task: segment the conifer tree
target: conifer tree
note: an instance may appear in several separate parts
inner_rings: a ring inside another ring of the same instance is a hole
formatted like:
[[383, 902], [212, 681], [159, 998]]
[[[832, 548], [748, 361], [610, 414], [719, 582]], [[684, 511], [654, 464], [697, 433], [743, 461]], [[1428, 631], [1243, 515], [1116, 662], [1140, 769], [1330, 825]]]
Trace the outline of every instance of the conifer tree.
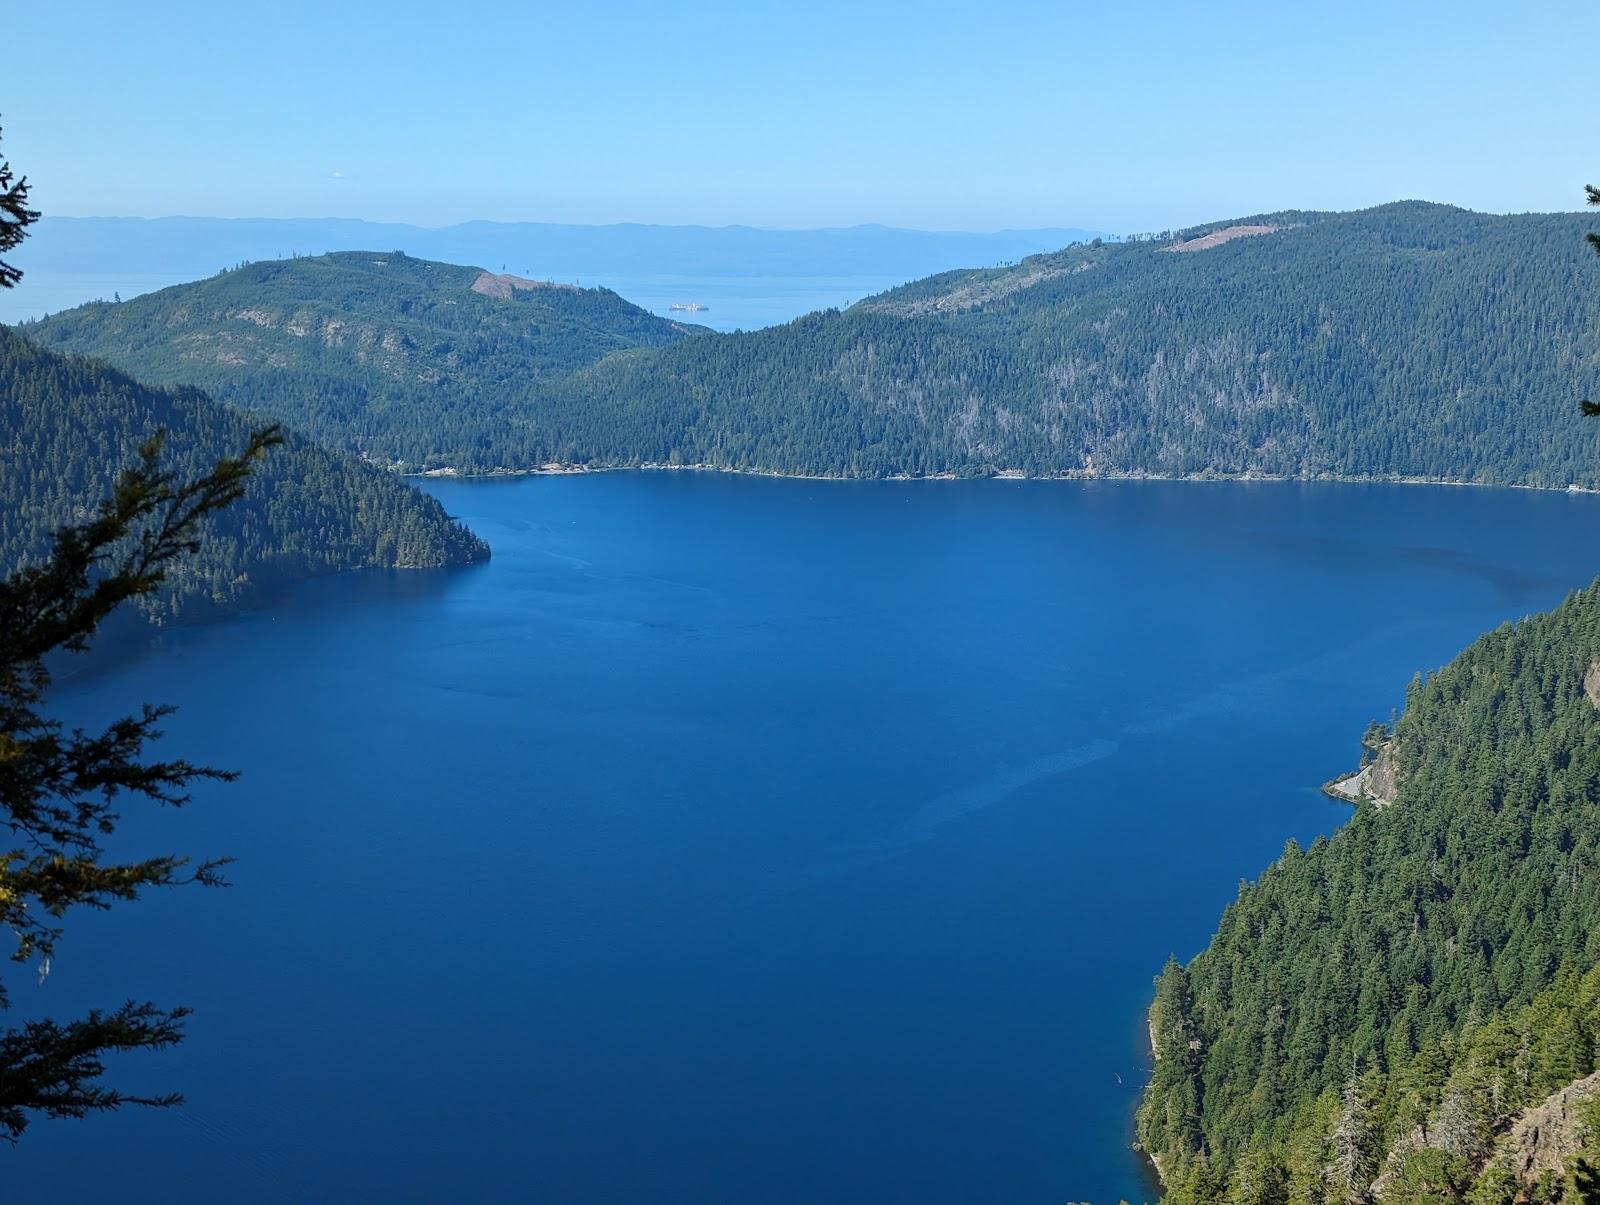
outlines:
[[1461, 1084], [1452, 1084], [1445, 1092], [1432, 1135], [1434, 1144], [1445, 1152], [1475, 1165], [1483, 1160], [1489, 1152], [1492, 1135], [1492, 1121], [1484, 1100]]
[[[1593, 185], [1586, 185], [1585, 189], [1588, 203], [1593, 206], [1600, 206], [1600, 187]], [[1600, 414], [1600, 404], [1586, 398], [1581, 404], [1582, 412], [1587, 416], [1593, 417]], [[1589, 244], [1600, 254], [1600, 232], [1589, 232], [1586, 237]]]
[[1377, 1134], [1365, 1086], [1353, 1070], [1341, 1093], [1341, 1111], [1332, 1136], [1332, 1161], [1328, 1175], [1338, 1197], [1349, 1202], [1364, 1201], [1377, 1171], [1376, 1144]]
[[[171, 708], [149, 705], [95, 733], [68, 729], [43, 713], [54, 655], [83, 652], [103, 622], [121, 605], [157, 590], [172, 563], [196, 551], [204, 519], [241, 497], [254, 460], [282, 439], [276, 427], [255, 431], [242, 451], [192, 481], [182, 482], [161, 466], [162, 433], [153, 433], [91, 518], [57, 531], [50, 556], [0, 581], [0, 830], [15, 844], [0, 848], [0, 922], [18, 939], [12, 961], [37, 965], [42, 977], [62, 935], [61, 920], [74, 907], [104, 909], [155, 887], [220, 884], [224, 858], [192, 864], [179, 855], [159, 855], [132, 862], [108, 861], [102, 842], [116, 832], [118, 802], [128, 796], [180, 807], [195, 780], [231, 780], [230, 773], [180, 760], [148, 762], [143, 755]], [[187, 1009], [131, 1001], [72, 1021], [36, 1020], [0, 1032], [0, 1136], [15, 1142], [35, 1114], [74, 1118], [131, 1104], [165, 1106], [179, 1103], [179, 1095], [126, 1092], [100, 1083], [107, 1053], [167, 1047], [180, 1040]], [[37, 214], [26, 205], [27, 186], [0, 160], [0, 251], [18, 246]], [[17, 270], [0, 262], [0, 287], [12, 287], [21, 276]], [[0, 1011], [9, 1007], [11, 997], [0, 983]]]
[[1227, 1196], [1230, 1205], [1288, 1205], [1288, 1178], [1282, 1166], [1265, 1151], [1253, 1150], [1242, 1156], [1232, 1176]]
[[[41, 215], [28, 206], [29, 186], [26, 177], [16, 177], [9, 163], [0, 157], [0, 255], [10, 252], [27, 236], [27, 228]], [[22, 276], [19, 270], [0, 259], [0, 288], [13, 287]]]
[[[240, 456], [225, 459], [201, 479], [181, 484], [160, 467], [161, 437], [153, 436], [90, 521], [61, 529], [49, 560], [17, 571], [0, 584], [0, 826], [17, 845], [0, 853], [0, 921], [18, 937], [12, 961], [48, 967], [62, 933], [60, 921], [75, 906], [103, 909], [153, 888], [189, 883], [220, 885], [223, 859], [190, 864], [184, 856], [160, 855], [133, 862], [108, 862], [101, 842], [116, 831], [118, 800], [131, 796], [174, 807], [187, 802], [186, 788], [198, 779], [231, 780], [233, 774], [181, 760], [146, 761], [143, 753], [171, 708], [149, 705], [96, 733], [68, 730], [41, 711], [52, 676], [46, 659], [56, 653], [84, 651], [102, 622], [120, 605], [157, 589], [170, 563], [196, 549], [201, 520], [240, 497], [252, 462], [280, 438], [272, 428], [256, 433]], [[0, 1135], [14, 1139], [26, 1128], [30, 1112], [73, 1117], [126, 1104], [171, 1105], [178, 1096], [131, 1094], [99, 1085], [106, 1052], [166, 1047], [180, 1040], [184, 1010], [130, 1002], [73, 1022], [34, 1021], [0, 1034]], [[9, 1006], [9, 995], [0, 984], [0, 1010]]]

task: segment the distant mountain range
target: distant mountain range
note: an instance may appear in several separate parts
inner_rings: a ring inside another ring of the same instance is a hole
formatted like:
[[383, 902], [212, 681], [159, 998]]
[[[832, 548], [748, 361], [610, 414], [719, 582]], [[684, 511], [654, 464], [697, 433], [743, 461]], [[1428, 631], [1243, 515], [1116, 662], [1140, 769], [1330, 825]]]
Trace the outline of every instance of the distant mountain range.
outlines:
[[14, 258], [23, 271], [117, 275], [204, 276], [242, 262], [370, 248], [565, 282], [603, 276], [755, 277], [868, 276], [908, 280], [961, 265], [992, 265], [1097, 237], [1095, 232], [1068, 227], [983, 233], [918, 231], [875, 225], [806, 230], [630, 224], [590, 225], [476, 221], [440, 228], [339, 219], [104, 218], [45, 217]]
[[1583, 214], [1491, 216], [1434, 204], [1399, 203], [1354, 213], [1276, 213], [1193, 229], [1175, 243], [1078, 244], [1005, 267], [945, 272], [836, 310], [748, 334], [702, 334], [641, 312], [606, 291], [519, 290], [502, 299], [471, 291], [482, 272], [373, 253], [260, 264], [123, 303], [88, 306], [21, 328], [44, 343], [102, 357], [157, 383], [194, 382], [262, 413], [286, 419], [326, 443], [411, 469], [524, 470], [553, 462], [594, 467], [663, 463], [830, 476], [1021, 474], [1417, 478], [1555, 486], [1600, 484], [1600, 426], [1578, 418], [1575, 400], [1600, 377], [1600, 295], [1572, 284], [1590, 265]]

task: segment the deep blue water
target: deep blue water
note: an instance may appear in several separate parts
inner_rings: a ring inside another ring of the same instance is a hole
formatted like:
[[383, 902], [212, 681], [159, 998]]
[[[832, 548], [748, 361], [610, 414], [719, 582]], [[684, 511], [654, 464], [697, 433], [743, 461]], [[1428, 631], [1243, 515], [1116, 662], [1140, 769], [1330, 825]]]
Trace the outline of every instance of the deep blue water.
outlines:
[[1452, 488], [1148, 483], [818, 483], [659, 473], [429, 485], [495, 545], [493, 563], [465, 571], [343, 577], [310, 584], [252, 617], [178, 633], [74, 676], [57, 695], [65, 715], [90, 723], [149, 699], [178, 703], [165, 749], [244, 771], [179, 814], [130, 816], [130, 849], [236, 853], [231, 890], [171, 892], [107, 914], [76, 916], [47, 983], [18, 982], [17, 1008], [61, 1014], [133, 995], [195, 1006], [189, 1039], [178, 1051], [121, 1060], [117, 1083], [188, 1092], [182, 1110], [36, 1125], [6, 1163], [7, 1200], [508, 1200], [559, 1202], [1113, 1202], [1152, 1194], [1128, 1141], [1145, 1068], [1141, 1013], [1162, 960], [1201, 948], [1240, 879], [1346, 817], [1316, 786], [1356, 761], [1361, 728], [1401, 702], [1406, 681], [1499, 621], [1550, 605], [1600, 570], [1600, 498]]

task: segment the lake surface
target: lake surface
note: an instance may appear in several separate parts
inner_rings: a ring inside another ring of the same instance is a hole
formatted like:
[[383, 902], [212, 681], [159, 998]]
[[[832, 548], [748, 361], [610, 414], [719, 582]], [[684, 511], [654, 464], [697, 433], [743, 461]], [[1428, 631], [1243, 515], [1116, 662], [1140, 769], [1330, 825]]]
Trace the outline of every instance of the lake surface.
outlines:
[[239, 784], [202, 790], [183, 813], [129, 816], [130, 849], [238, 854], [231, 890], [170, 892], [110, 913], [76, 917], [45, 985], [15, 975], [17, 1012], [63, 1014], [133, 996], [195, 1006], [189, 1040], [176, 1051], [118, 1061], [119, 1085], [188, 1093], [183, 1109], [36, 1125], [6, 1162], [8, 1200], [512, 1200], [551, 1202], [1112, 1202], [1153, 1196], [1129, 1140], [1146, 1062], [1142, 1013], [1163, 959], [1197, 952], [1242, 878], [1347, 817], [1316, 786], [1356, 762], [1361, 728], [1399, 704], [1413, 670], [1440, 665], [1483, 629], [1552, 604], [1600, 570], [1600, 498], [1452, 488], [1154, 483], [832, 483], [636, 473], [427, 486], [494, 544], [493, 563], [469, 570], [324, 579], [245, 619], [185, 631], [74, 676], [57, 695], [65, 716], [89, 724], [151, 699], [179, 704], [163, 750], [243, 770]]

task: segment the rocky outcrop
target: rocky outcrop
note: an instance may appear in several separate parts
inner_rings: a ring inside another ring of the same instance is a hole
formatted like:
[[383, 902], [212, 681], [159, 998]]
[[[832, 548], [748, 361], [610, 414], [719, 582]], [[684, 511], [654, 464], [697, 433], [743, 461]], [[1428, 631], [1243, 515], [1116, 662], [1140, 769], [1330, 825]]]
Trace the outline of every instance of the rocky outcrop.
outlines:
[[1503, 1162], [1524, 1184], [1531, 1185], [1547, 1172], [1562, 1174], [1569, 1159], [1580, 1150], [1585, 1138], [1583, 1122], [1584, 1105], [1600, 1096], [1600, 1071], [1557, 1091], [1540, 1104], [1528, 1110], [1516, 1121], [1498, 1146], [1492, 1162]]
[[1366, 789], [1370, 798], [1382, 808], [1393, 803], [1398, 793], [1400, 775], [1395, 743], [1391, 741], [1383, 746], [1371, 765]]
[[1600, 710], [1600, 660], [1596, 660], [1590, 664], [1583, 677], [1583, 688], [1585, 695], [1592, 705]]
[[[1600, 1071], [1561, 1089], [1519, 1115], [1495, 1141], [1492, 1151], [1475, 1169], [1480, 1175], [1492, 1167], [1511, 1172], [1521, 1187], [1517, 1202], [1527, 1202], [1542, 1177], [1553, 1176], [1559, 1180], [1569, 1169], [1569, 1162], [1593, 1137], [1585, 1133], [1585, 1105], [1600, 1098]], [[1449, 1148], [1436, 1118], [1428, 1128], [1418, 1127], [1399, 1139], [1387, 1155], [1382, 1171], [1371, 1187], [1371, 1196], [1380, 1203], [1386, 1199], [1409, 1154], [1431, 1147]]]
[[1353, 803], [1369, 801], [1381, 809], [1390, 806], [1396, 799], [1399, 787], [1400, 773], [1394, 742], [1390, 740], [1380, 746], [1376, 756], [1355, 773], [1325, 784], [1324, 792], [1336, 798]]

